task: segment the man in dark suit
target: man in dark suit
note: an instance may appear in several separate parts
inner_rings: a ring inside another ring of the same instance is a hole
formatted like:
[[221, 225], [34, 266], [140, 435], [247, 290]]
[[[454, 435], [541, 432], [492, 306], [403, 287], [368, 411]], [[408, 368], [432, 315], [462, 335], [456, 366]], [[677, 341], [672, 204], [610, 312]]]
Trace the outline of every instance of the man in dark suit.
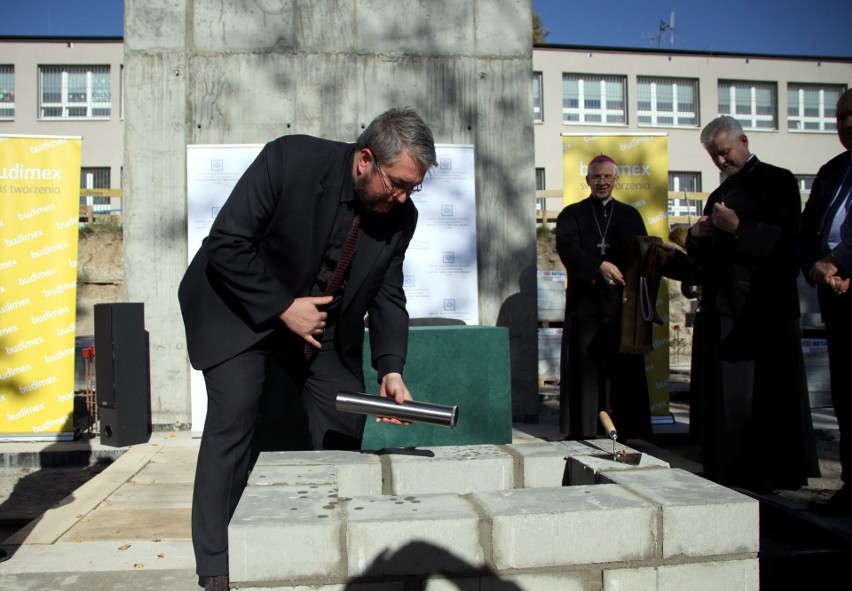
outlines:
[[643, 355], [619, 353], [623, 294], [628, 265], [630, 237], [647, 235], [641, 214], [633, 207], [614, 199], [613, 191], [618, 181], [618, 168], [611, 156], [599, 155], [591, 160], [586, 178], [590, 191], [590, 197], [562, 209], [556, 223], [556, 249], [567, 271], [565, 326], [563, 335], [560, 388], [560, 431], [570, 439], [593, 439], [600, 430], [598, 415], [601, 410], [610, 413], [622, 439], [647, 436], [651, 431], [650, 407]]
[[[409, 196], [420, 188], [423, 178], [436, 161], [432, 132], [413, 109], [392, 110], [376, 117], [353, 145], [306, 136], [285, 136], [267, 144], [236, 185], [181, 282], [179, 296], [192, 366], [203, 371], [208, 395], [208, 407], [198, 459], [193, 497], [192, 529], [199, 581], [207, 590], [228, 588], [227, 526], [247, 481], [253, 431], [264, 383], [272, 366], [285, 376], [286, 396], [300, 396], [305, 410], [313, 449], [360, 449], [365, 418], [335, 410], [335, 397], [340, 390], [363, 391], [362, 352], [366, 314], [369, 329], [373, 367], [377, 368], [381, 395], [401, 403], [412, 398], [401, 378], [407, 351], [408, 323], [402, 273], [403, 259], [416, 225], [417, 211]], [[399, 423], [398, 419], [383, 417], [386, 422]]]
[[819, 512], [836, 515], [852, 515], [852, 486], [848, 483], [852, 475], [852, 440], [850, 434], [852, 415], [852, 367], [849, 363], [849, 352], [852, 348], [852, 295], [849, 290], [852, 269], [852, 184], [852, 90], [847, 90], [840, 98], [836, 107], [837, 132], [845, 151], [826, 163], [819, 171], [802, 215], [802, 224], [797, 243], [797, 250], [802, 271], [810, 284], [816, 285], [821, 314], [825, 326], [828, 349], [832, 400], [841, 434], [840, 447], [841, 477], [844, 486], [827, 501], [816, 501], [811, 504]]
[[794, 245], [801, 210], [797, 181], [789, 171], [761, 162], [749, 150], [749, 142], [737, 119], [723, 115], [709, 123], [701, 132], [701, 141], [714, 163], [727, 178], [709, 197], [702, 217], [690, 229], [686, 243], [688, 253], [702, 267], [701, 331], [695, 333], [697, 358], [693, 361], [700, 377], [691, 387], [701, 403], [704, 474], [720, 484], [766, 493], [779, 489], [796, 489], [807, 484], [807, 477], [819, 475], [800, 340], [797, 268]]

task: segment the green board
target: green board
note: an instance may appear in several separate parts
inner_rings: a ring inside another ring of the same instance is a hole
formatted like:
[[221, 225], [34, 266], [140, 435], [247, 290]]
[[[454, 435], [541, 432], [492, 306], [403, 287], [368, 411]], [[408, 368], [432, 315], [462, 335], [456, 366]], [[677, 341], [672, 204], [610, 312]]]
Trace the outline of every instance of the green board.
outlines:
[[[368, 415], [362, 446], [367, 451], [387, 448], [511, 443], [512, 434], [510, 364], [509, 355], [508, 329], [503, 327], [471, 326], [410, 327], [408, 355], [403, 379], [416, 401], [458, 406], [458, 422], [455, 428], [418, 424], [403, 426], [375, 422], [374, 417]], [[370, 365], [369, 335], [365, 335], [364, 370], [367, 393], [378, 394], [377, 374]]]

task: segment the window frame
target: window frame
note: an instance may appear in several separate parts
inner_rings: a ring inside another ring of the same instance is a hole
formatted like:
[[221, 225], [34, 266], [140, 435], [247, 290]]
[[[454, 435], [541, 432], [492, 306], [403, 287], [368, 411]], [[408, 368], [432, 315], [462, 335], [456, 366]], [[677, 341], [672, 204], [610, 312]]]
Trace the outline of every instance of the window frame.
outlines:
[[[718, 100], [718, 111], [720, 115], [727, 115], [737, 119], [745, 130], [754, 131], [777, 131], [779, 127], [778, 96], [778, 82], [768, 81], [719, 79], [717, 84]], [[769, 91], [771, 114], [759, 113], [760, 108], [765, 108], [760, 105], [758, 92], [765, 89]], [[748, 105], [737, 100], [738, 91], [743, 92], [748, 92]], [[723, 110], [723, 90], [727, 95], [728, 111]], [[749, 112], [737, 112], [741, 108], [748, 108]], [[771, 126], [760, 126], [760, 122], [768, 122]]]
[[[581, 73], [565, 72], [562, 78], [562, 124], [567, 125], [618, 126], [623, 127], [628, 125], [627, 92], [627, 75]], [[566, 103], [574, 97], [568, 97], [568, 84], [572, 78], [576, 80], [577, 90], [576, 106], [571, 106]], [[608, 96], [608, 84], [616, 84], [620, 86], [620, 97], [616, 97], [611, 101]], [[597, 100], [601, 104], [597, 108], [587, 106], [587, 103]], [[599, 117], [599, 120], [590, 119], [590, 117]], [[577, 119], [569, 119], [575, 115]], [[620, 101], [620, 108], [616, 106]], [[610, 120], [612, 118], [621, 120]]]
[[[637, 127], [655, 127], [694, 128], [700, 127], [699, 78], [687, 78], [648, 76], [637, 76], [637, 97], [636, 101], [637, 115]], [[662, 83], [669, 83], [672, 89], [671, 104], [671, 110], [665, 111], [660, 110], [659, 90], [658, 85]], [[692, 111], [680, 111], [679, 88], [692, 87]], [[642, 91], [642, 84], [650, 84], [649, 109], [641, 109]], [[660, 117], [672, 117], [672, 122], [660, 122]], [[691, 118], [692, 122], [681, 122], [680, 118]], [[643, 117], [649, 117], [651, 122], [642, 122]]]
[[539, 71], [533, 71], [532, 90], [533, 118], [533, 123], [539, 124], [544, 123], [543, 100], [544, 95], [543, 82], [543, 74]]
[[[838, 99], [847, 89], [846, 84], [830, 84], [787, 82], [787, 130], [792, 133], [834, 133], [836, 129], [836, 104]], [[804, 94], [808, 90], [817, 90], [819, 94], [818, 101], [820, 116], [808, 116], [805, 112], [807, 108]], [[791, 97], [791, 92], [796, 92], [796, 115], [791, 115], [791, 108], [792, 104]], [[825, 96], [827, 90], [836, 91], [836, 96], [827, 100]], [[807, 128], [803, 126], [810, 122], [817, 122], [817, 128]], [[797, 121], [803, 127], [793, 127]], [[827, 115], [829, 109], [831, 114]]]
[[[43, 64], [38, 66], [38, 120], [109, 120], [112, 114], [112, 95], [111, 66], [107, 64], [103, 65], [52, 65]], [[58, 75], [58, 87], [55, 80], [48, 81], [48, 77], [52, 77]], [[99, 86], [100, 81], [105, 81], [105, 86]], [[106, 100], [97, 95], [105, 94]], [[104, 76], [98, 81], [95, 76]]]
[[[12, 64], [0, 64], [0, 120], [14, 120], [16, 115], [15, 100], [15, 66]], [[9, 87], [4, 89], [4, 79], [9, 81]]]

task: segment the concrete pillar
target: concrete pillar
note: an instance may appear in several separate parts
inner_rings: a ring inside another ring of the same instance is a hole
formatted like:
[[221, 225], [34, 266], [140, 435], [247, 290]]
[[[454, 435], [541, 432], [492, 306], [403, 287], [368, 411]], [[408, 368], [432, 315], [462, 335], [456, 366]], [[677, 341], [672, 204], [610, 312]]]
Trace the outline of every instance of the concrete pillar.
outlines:
[[[510, 326], [514, 416], [534, 415], [537, 400], [534, 169], [530, 82], [532, 69], [530, 0], [226, 0], [150, 0], [125, 3], [125, 275], [128, 300], [144, 302], [151, 345], [152, 408], [155, 424], [178, 426], [190, 422], [189, 370], [176, 290], [187, 264], [185, 155], [187, 144], [264, 143], [281, 135], [301, 133], [353, 142], [372, 118], [389, 107], [410, 105], [419, 111], [432, 128], [438, 143], [467, 143], [475, 145], [476, 168], [480, 323]], [[521, 281], [524, 274], [532, 274], [532, 283]]]

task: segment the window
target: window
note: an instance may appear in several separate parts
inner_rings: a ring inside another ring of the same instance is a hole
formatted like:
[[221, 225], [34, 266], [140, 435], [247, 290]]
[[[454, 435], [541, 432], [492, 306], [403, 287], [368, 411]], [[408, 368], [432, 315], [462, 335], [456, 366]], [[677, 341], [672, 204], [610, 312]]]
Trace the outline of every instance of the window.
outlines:
[[684, 172], [670, 171], [668, 178], [668, 188], [669, 192], [679, 192], [684, 196], [668, 200], [668, 211], [670, 216], [689, 216], [693, 215], [698, 216], [702, 215], [704, 204], [703, 199], [691, 199], [688, 194], [702, 191], [701, 172]]
[[[81, 178], [80, 185], [81, 189], [109, 189], [111, 186], [111, 172], [109, 167], [85, 167], [81, 169]], [[96, 197], [81, 195], [80, 200], [80, 205], [88, 205], [95, 206], [94, 211], [108, 210], [110, 203], [110, 197]]]
[[811, 189], [814, 182], [816, 178], [816, 175], [795, 175], [799, 188], [800, 193], [805, 194], [810, 194]]
[[701, 172], [682, 172], [670, 171], [668, 178], [668, 190], [672, 192], [679, 192], [683, 191], [690, 192], [700, 192], [702, 189], [701, 176]]
[[15, 114], [15, 91], [14, 66], [10, 65], [0, 65], [0, 119], [13, 119]]
[[[536, 192], [545, 190], [545, 168], [535, 168]], [[547, 207], [546, 206], [547, 198], [542, 196], [541, 197], [536, 194], [536, 211], [540, 213], [546, 211]]]
[[536, 190], [545, 190], [546, 186], [545, 185], [545, 168], [536, 168], [535, 170]]
[[622, 76], [611, 76], [568, 74], [563, 74], [563, 123], [598, 124], [618, 124], [622, 125], [627, 122], [625, 107], [626, 85], [626, 78]]
[[718, 84], [719, 113], [732, 116], [740, 122], [744, 129], [778, 129], [777, 120], [777, 90], [776, 83], [740, 81], [730, 81], [720, 80]]
[[662, 126], [695, 127], [699, 125], [698, 112], [698, 81], [689, 79], [678, 79], [643, 77], [638, 77], [637, 92], [638, 96], [637, 119], [639, 125]]
[[788, 100], [788, 112], [787, 123], [790, 131], [824, 131], [833, 132], [836, 128], [836, 106], [837, 102], [846, 89], [844, 85], [832, 85], [826, 86], [814, 84], [804, 84], [790, 83], [787, 90]]
[[40, 66], [39, 71], [39, 111], [41, 119], [81, 119], [106, 118], [110, 116], [111, 101], [110, 86], [110, 66]]
[[543, 107], [542, 103], [543, 91], [543, 81], [541, 72], [533, 72], [533, 122], [536, 123], [543, 123]]

